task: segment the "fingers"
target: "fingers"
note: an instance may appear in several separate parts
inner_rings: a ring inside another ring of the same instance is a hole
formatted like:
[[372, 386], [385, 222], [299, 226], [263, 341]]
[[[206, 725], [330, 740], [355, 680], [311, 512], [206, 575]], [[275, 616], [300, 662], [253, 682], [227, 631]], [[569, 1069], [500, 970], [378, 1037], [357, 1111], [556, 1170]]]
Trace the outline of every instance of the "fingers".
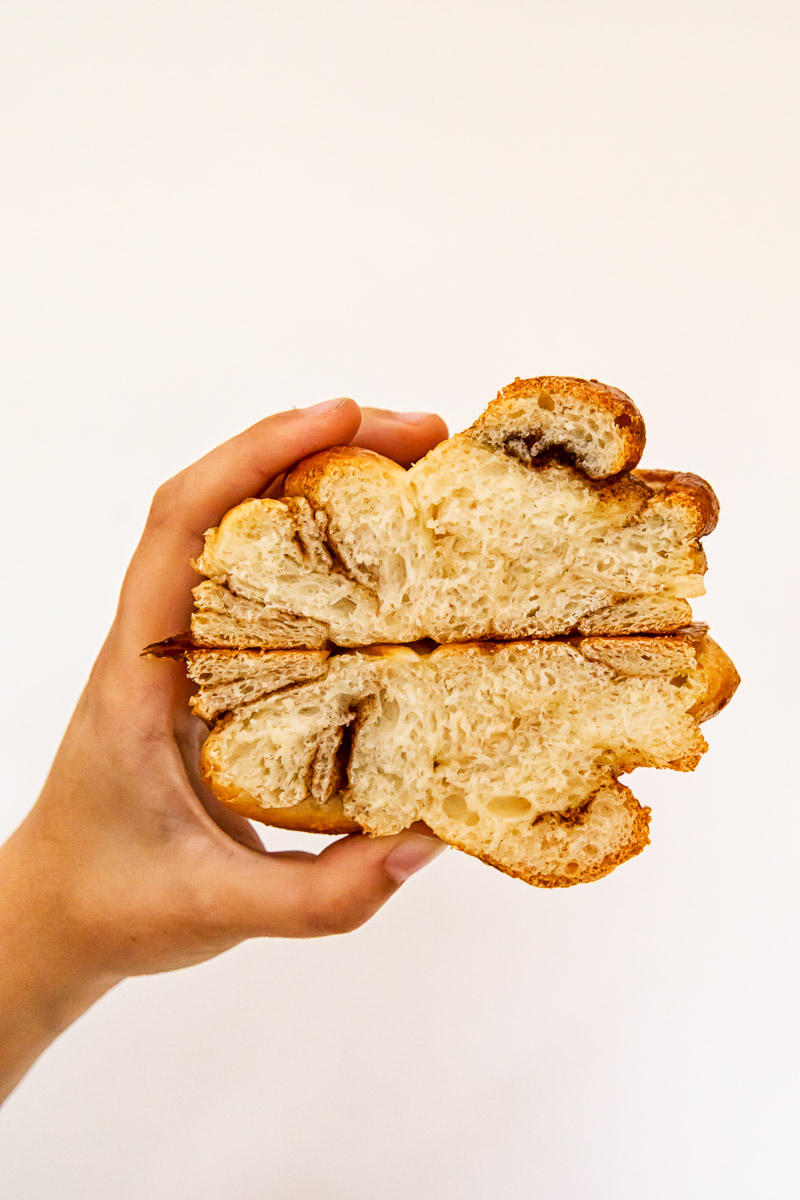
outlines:
[[176, 735], [176, 742], [186, 776], [199, 802], [213, 822], [232, 839], [247, 848], [263, 855], [266, 850], [252, 823], [219, 800], [203, 781], [200, 766], [200, 750], [208, 731], [201, 721], [189, 714], [187, 704], [186, 723], [176, 721], [176, 728], [182, 726], [181, 732]]
[[118, 629], [124, 644], [137, 649], [186, 628], [191, 610], [191, 589], [197, 580], [189, 561], [200, 553], [204, 531], [218, 522], [224, 513], [247, 496], [257, 496], [301, 458], [335, 445], [356, 442], [408, 465], [448, 434], [443, 421], [433, 414], [396, 414], [377, 409], [359, 409], [355, 402], [345, 397], [303, 410], [294, 410], [264, 419], [214, 450], [166, 482], [156, 493], [144, 533], [125, 578], [117, 617]]
[[252, 860], [247, 864], [236, 863], [228, 892], [227, 904], [233, 928], [249, 936], [311, 937], [348, 932], [362, 925], [394, 894], [406, 879], [441, 853], [447, 846], [437, 838], [414, 829], [386, 839], [352, 835], [336, 841], [315, 857], [303, 859], [276, 854]]
[[356, 443], [386, 455], [407, 466], [448, 434], [443, 421], [433, 414], [392, 412], [369, 408], [362, 410], [348, 397], [268, 417], [217, 448], [163, 484], [155, 496], [143, 536], [131, 562], [123, 584], [115, 622], [95, 668], [103, 675], [117, 677], [121, 664], [125, 663], [127, 691], [136, 690], [156, 712], [179, 701], [187, 687], [179, 664], [156, 663], [138, 658], [143, 647], [187, 628], [192, 608], [192, 589], [198, 580], [190, 561], [201, 552], [204, 532], [244, 497], [261, 495], [301, 458], [335, 445]]
[[147, 644], [186, 628], [192, 603], [191, 589], [198, 581], [189, 561], [201, 551], [204, 530], [217, 523], [223, 514], [242, 499], [260, 494], [274, 478], [303, 457], [330, 446], [349, 442], [356, 435], [361, 419], [358, 406], [347, 398], [306, 409], [289, 411], [264, 419], [214, 450], [166, 482], [156, 494], [142, 539], [133, 557], [122, 588], [115, 633], [126, 649], [137, 653]]
[[[406, 413], [366, 407], [361, 407], [362, 420], [357, 433], [351, 440], [351, 444], [375, 451], [407, 467], [421, 457], [448, 435], [447, 425], [438, 415], [429, 413]], [[262, 494], [271, 498], [280, 498], [284, 493], [285, 474], [281, 473]]]
[[356, 436], [352, 440], [353, 444], [373, 450], [390, 458], [404, 466], [408, 466], [418, 459], [439, 442], [448, 436], [447, 425], [438, 415], [430, 413], [397, 413], [375, 408], [361, 407], [362, 420]]

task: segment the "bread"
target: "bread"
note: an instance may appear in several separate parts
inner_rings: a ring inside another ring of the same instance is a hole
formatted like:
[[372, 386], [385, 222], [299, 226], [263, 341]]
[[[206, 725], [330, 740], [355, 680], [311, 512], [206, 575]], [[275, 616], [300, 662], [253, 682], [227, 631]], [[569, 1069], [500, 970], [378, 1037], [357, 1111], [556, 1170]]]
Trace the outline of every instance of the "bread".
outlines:
[[240, 813], [271, 824], [334, 833], [360, 829], [370, 834], [394, 834], [420, 820], [445, 841], [538, 886], [557, 887], [597, 879], [647, 845], [648, 814], [617, 778], [641, 765], [691, 770], [707, 747], [698, 725], [725, 705], [739, 680], [730, 661], [699, 627], [672, 637], [601, 638], [409, 647], [383, 646], [330, 655], [323, 651], [188, 651], [189, 674], [200, 685], [194, 709], [216, 722], [202, 752], [203, 775], [215, 794]]
[[148, 651], [183, 655], [195, 684], [194, 711], [212, 727], [202, 753], [202, 773], [216, 797], [249, 818], [288, 828], [332, 833], [394, 834], [422, 820], [440, 838], [529, 883], [552, 888], [598, 879], [647, 845], [649, 813], [618, 779], [640, 765], [692, 770], [707, 747], [698, 725], [724, 707], [739, 682], [731, 661], [692, 619], [689, 599], [702, 594], [706, 562], [699, 540], [715, 526], [719, 507], [711, 487], [696, 475], [637, 469], [645, 438], [643, 419], [626, 394], [594, 381], [541, 376], [504, 387], [474, 425], [437, 446], [408, 470], [363, 448], [338, 447], [304, 460], [288, 475], [282, 499], [246, 499], [206, 534], [191, 630]]
[[197, 567], [209, 581], [198, 586], [192, 632], [199, 645], [240, 647], [342, 647], [432, 639], [441, 642], [601, 633], [670, 632], [692, 621], [688, 600], [702, 593], [706, 561], [698, 540], [714, 527], [719, 506], [710, 485], [692, 474], [634, 471], [644, 446], [644, 423], [634, 404], [623, 393], [593, 381], [543, 377], [516, 382], [502, 390], [472, 427], [440, 444], [409, 470], [367, 450], [343, 446], [306, 459], [287, 478], [283, 499], [250, 499], [237, 506], [208, 534]]

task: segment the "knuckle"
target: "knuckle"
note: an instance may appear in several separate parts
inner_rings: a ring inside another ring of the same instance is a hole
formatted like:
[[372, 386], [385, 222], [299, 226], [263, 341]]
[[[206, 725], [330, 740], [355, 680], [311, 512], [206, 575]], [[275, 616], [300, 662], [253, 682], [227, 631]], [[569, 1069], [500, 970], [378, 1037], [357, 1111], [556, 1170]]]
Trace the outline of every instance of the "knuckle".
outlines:
[[306, 923], [312, 936], [325, 936], [351, 932], [360, 927], [371, 916], [371, 911], [358, 896], [337, 890], [328, 888], [310, 898], [306, 910]]
[[161, 523], [171, 516], [179, 505], [182, 492], [182, 481], [180, 475], [176, 475], [167, 480], [159, 486], [153, 496], [150, 508], [149, 519], [151, 523]]

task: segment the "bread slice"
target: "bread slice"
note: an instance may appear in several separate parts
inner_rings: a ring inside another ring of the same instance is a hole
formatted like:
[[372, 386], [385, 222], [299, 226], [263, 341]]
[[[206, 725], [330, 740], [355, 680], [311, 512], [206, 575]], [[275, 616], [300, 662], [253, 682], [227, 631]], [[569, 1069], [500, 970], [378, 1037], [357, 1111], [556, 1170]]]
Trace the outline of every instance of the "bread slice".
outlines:
[[624, 393], [594, 381], [541, 376], [508, 385], [470, 428], [440, 444], [408, 471], [372, 452], [344, 446], [307, 458], [287, 477], [283, 499], [246, 499], [209, 532], [197, 567], [209, 580], [197, 588], [192, 634], [200, 644], [234, 647], [348, 647], [431, 638], [439, 642], [557, 636], [572, 633], [672, 632], [692, 620], [688, 600], [702, 593], [706, 561], [698, 539], [714, 527], [719, 506], [709, 485], [694, 475], [634, 470], [644, 447], [645, 428], [638, 410]]
[[640, 765], [692, 770], [707, 747], [698, 724], [719, 710], [733, 694], [739, 679], [729, 659], [699, 626], [669, 637], [575, 638], [570, 640], [371, 647], [339, 653], [185, 649], [190, 676], [200, 685], [194, 710], [215, 722], [201, 754], [203, 775], [215, 794], [238, 813], [270, 824], [329, 833], [362, 830], [371, 835], [394, 834], [421, 820], [444, 841], [532, 884], [552, 888], [598, 879], [647, 845], [649, 813], [617, 779]]
[[196, 715], [211, 722], [221, 715], [284, 689], [324, 676], [327, 670], [328, 651], [296, 651], [239, 651], [226, 648], [214, 649], [190, 649], [186, 655], [190, 678], [200, 686], [192, 701], [192, 708]]
[[700, 626], [691, 626], [690, 598], [702, 594], [706, 562], [699, 540], [715, 526], [719, 506], [710, 485], [692, 474], [637, 469], [646, 437], [641, 415], [626, 394], [592, 380], [542, 377], [513, 381], [468, 429], [440, 444], [409, 470], [367, 450], [340, 446], [304, 460], [286, 477], [283, 499], [246, 499], [206, 535], [190, 633], [148, 650], [183, 655], [197, 685], [193, 711], [212, 726], [202, 754], [203, 775], [218, 798], [248, 818], [297, 830], [386, 836], [423, 822], [442, 839], [531, 884], [553, 888], [598, 879], [647, 845], [649, 814], [618, 779], [640, 765], [692, 770], [707, 747], [698, 725], [725, 705], [739, 682], [734, 666]]

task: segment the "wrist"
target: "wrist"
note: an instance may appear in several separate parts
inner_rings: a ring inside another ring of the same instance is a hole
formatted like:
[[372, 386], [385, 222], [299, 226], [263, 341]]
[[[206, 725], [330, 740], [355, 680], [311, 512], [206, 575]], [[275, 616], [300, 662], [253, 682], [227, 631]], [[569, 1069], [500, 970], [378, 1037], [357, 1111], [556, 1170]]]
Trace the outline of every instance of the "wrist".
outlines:
[[79, 931], [71, 928], [68, 909], [51, 878], [36, 878], [35, 871], [47, 874], [45, 863], [33, 860], [26, 852], [25, 825], [0, 850], [0, 1100], [12, 1089], [43, 1050], [61, 1033], [122, 977], [112, 976], [93, 963], [82, 948]]

